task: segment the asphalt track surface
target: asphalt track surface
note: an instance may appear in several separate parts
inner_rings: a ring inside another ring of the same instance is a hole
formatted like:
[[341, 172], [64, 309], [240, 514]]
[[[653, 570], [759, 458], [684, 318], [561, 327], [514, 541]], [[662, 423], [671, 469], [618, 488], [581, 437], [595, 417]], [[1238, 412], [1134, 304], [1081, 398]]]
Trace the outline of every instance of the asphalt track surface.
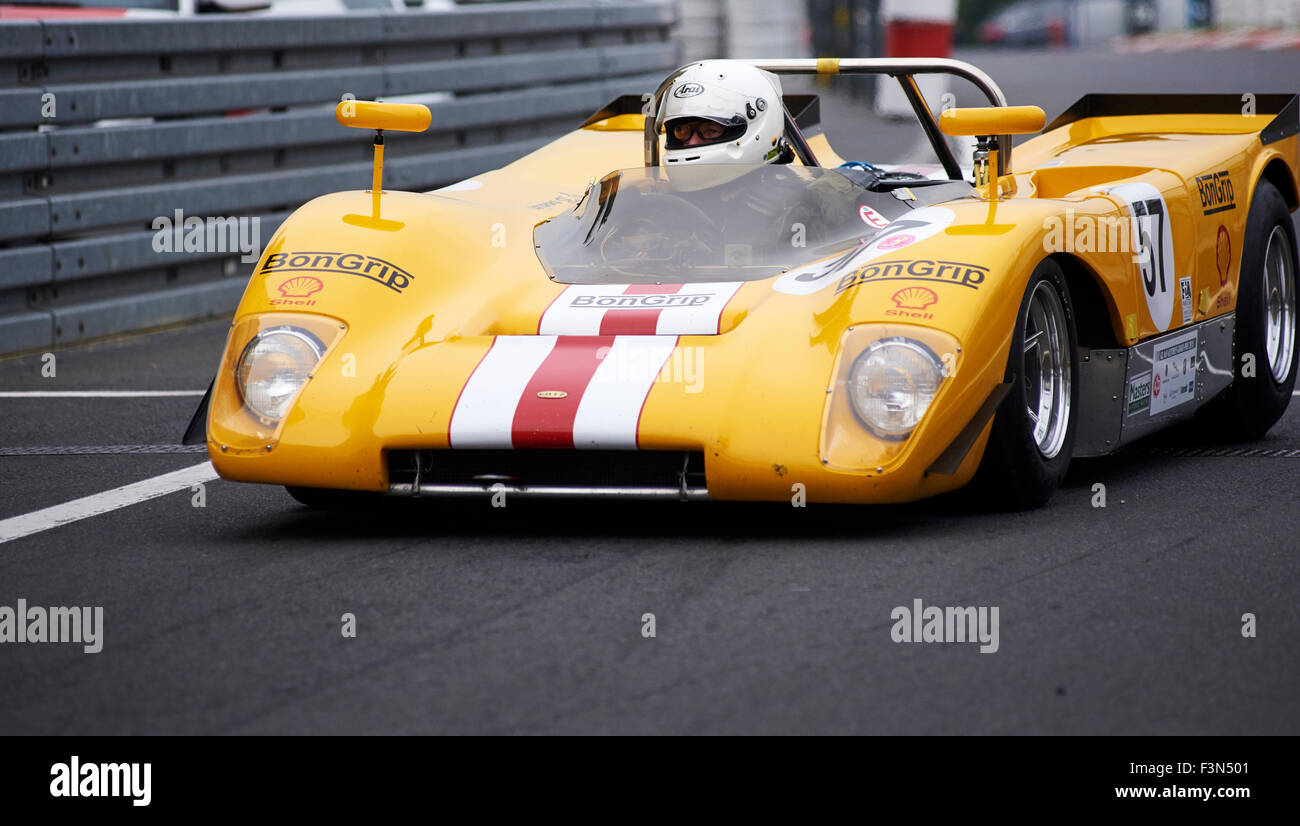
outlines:
[[[279, 488], [210, 481], [199, 509], [189, 488], [0, 544], [0, 604], [104, 606], [104, 650], [93, 656], [72, 645], [0, 644], [0, 733], [734, 733], [1300, 733], [1300, 404], [1294, 405], [1259, 447], [1291, 456], [1169, 456], [1145, 442], [1121, 457], [1076, 462], [1065, 487], [1041, 511], [988, 514], [956, 497], [897, 507], [669, 504], [400, 503], [363, 512], [315, 512], [297, 505]], [[0, 403], [0, 521], [202, 463], [204, 455], [145, 452], [69, 454], [69, 446], [175, 446], [198, 397], [4, 397]], [[1016, 102], [1037, 88], [1051, 116], [1081, 91], [1282, 91], [1300, 75], [1292, 54], [1105, 55], [1104, 61], [1040, 53], [984, 56], [980, 61]], [[40, 354], [0, 360], [0, 391], [203, 390], [216, 367], [227, 323], [218, 321], [57, 351], [57, 376], [43, 379]], [[973, 644], [893, 643], [891, 610], [918, 599], [926, 605], [999, 607], [999, 650], [982, 655]], [[357, 637], [340, 635], [342, 614], [356, 615]], [[1093, 508], [1095, 483], [1106, 485], [1107, 508]], [[1241, 635], [1245, 613], [1256, 615], [1257, 637]], [[642, 637], [643, 614], [655, 614], [655, 637]]]

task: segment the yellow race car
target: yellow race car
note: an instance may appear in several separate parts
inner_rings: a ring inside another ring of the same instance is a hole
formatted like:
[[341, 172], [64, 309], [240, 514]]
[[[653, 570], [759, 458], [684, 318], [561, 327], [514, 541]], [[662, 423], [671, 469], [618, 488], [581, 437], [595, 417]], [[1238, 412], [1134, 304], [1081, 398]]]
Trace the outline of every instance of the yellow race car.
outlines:
[[[665, 124], [664, 112], [698, 94], [698, 63], [672, 73], [653, 94], [616, 99], [572, 132], [503, 168], [430, 193], [382, 191], [382, 130], [423, 130], [431, 118], [425, 107], [343, 101], [339, 122], [377, 132], [372, 189], [329, 194], [300, 207], [270, 239], [237, 309], [217, 376], [186, 438], [206, 442], [215, 468], [226, 479], [283, 485], [308, 504], [329, 503], [343, 490], [412, 496], [579, 496], [874, 503], [912, 501], [977, 482], [1010, 508], [1047, 502], [1074, 456], [1098, 456], [1195, 415], [1221, 439], [1258, 439], [1283, 414], [1296, 384], [1296, 237], [1299, 108], [1294, 95], [1088, 95], [1047, 126], [1041, 108], [1009, 105], [994, 82], [971, 64], [935, 58], [752, 61], [771, 76], [875, 72], [898, 78], [938, 158], [940, 172], [921, 174], [840, 159], [821, 130], [815, 96], [744, 97], [740, 120]], [[718, 152], [744, 150], [736, 131], [764, 112], [776, 113], [777, 130], [759, 163], [664, 163], [667, 154], [687, 160], [691, 140], [721, 134]], [[931, 113], [914, 77], [947, 72], [975, 83], [990, 105]], [[976, 138], [973, 163], [962, 168], [944, 135]], [[1043, 132], [1013, 150], [1010, 135]]]

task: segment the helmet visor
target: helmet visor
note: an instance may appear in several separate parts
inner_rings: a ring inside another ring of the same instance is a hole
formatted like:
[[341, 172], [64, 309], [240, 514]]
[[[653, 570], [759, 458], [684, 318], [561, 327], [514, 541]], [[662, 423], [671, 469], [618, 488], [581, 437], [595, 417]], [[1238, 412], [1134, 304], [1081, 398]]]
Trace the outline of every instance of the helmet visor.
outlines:
[[733, 141], [743, 136], [748, 125], [744, 118], [738, 115], [728, 118], [722, 118], [699, 115], [675, 118], [667, 121], [665, 125], [666, 140], [665, 145], [669, 150], [684, 149], [694, 146], [709, 146]]

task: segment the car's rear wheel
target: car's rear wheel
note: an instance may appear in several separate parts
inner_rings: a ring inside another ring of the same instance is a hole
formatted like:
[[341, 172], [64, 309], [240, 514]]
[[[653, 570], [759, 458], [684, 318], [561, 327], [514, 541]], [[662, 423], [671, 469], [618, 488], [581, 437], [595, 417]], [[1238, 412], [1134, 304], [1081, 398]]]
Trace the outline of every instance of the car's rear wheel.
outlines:
[[1061, 268], [1049, 258], [1040, 263], [1030, 278], [1019, 308], [1004, 380], [1012, 385], [993, 418], [989, 440], [974, 485], [989, 504], [1015, 510], [1039, 507], [1047, 502], [1065, 477], [1070, 462], [1076, 430], [1078, 374], [1074, 310]]
[[1286, 410], [1295, 388], [1300, 356], [1296, 334], [1297, 289], [1296, 238], [1287, 203], [1269, 181], [1259, 181], [1247, 219], [1239, 279], [1234, 338], [1234, 377], [1228, 389], [1199, 413], [1197, 435], [1217, 441], [1253, 441], [1263, 437]]

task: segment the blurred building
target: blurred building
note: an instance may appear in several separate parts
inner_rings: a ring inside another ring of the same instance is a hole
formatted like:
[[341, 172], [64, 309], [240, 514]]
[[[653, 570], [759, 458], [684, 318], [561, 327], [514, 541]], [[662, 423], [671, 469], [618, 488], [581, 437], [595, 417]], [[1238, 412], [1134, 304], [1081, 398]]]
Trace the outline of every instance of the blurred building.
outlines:
[[682, 19], [675, 34], [683, 46], [683, 56], [686, 61], [720, 57], [753, 58], [805, 57], [812, 55], [812, 44], [807, 6], [798, 0], [679, 0]]

